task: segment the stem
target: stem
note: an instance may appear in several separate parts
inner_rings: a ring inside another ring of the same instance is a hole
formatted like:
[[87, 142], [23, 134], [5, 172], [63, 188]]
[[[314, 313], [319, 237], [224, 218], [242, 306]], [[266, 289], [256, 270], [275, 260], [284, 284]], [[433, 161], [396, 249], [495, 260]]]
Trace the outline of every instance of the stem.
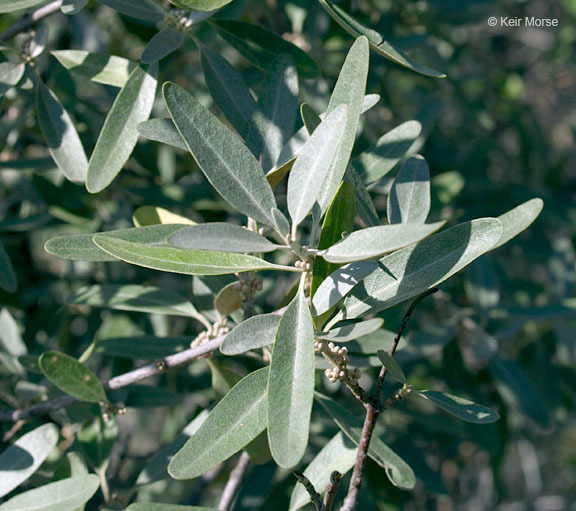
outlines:
[[338, 471], [333, 471], [330, 477], [330, 483], [326, 486], [326, 492], [324, 502], [324, 511], [333, 511], [335, 500], [340, 484], [342, 476]]
[[0, 41], [5, 41], [10, 39], [19, 33], [24, 31], [42, 19], [58, 11], [63, 3], [63, 0], [55, 0], [32, 12], [32, 13], [20, 19], [0, 35]]
[[231, 507], [241, 485], [244, 477], [249, 466], [250, 458], [246, 451], [243, 451], [235, 467], [231, 472], [221, 497], [218, 508], [219, 511], [228, 511]]
[[324, 508], [321, 496], [316, 490], [313, 485], [307, 477], [300, 473], [295, 470], [293, 473], [300, 483], [304, 486], [310, 497], [310, 498], [316, 509], [316, 511], [324, 511]]

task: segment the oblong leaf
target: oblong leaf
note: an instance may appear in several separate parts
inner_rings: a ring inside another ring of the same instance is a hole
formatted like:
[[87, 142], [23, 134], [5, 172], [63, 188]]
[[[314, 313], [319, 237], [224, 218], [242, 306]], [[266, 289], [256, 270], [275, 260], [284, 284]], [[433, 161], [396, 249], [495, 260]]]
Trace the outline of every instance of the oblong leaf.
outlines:
[[418, 63], [406, 55], [403, 51], [384, 40], [382, 35], [374, 30], [367, 27], [330, 0], [319, 0], [321, 4], [324, 8], [337, 23], [348, 32], [355, 37], [366, 36], [370, 44], [371, 48], [379, 54], [396, 63], [402, 66], [424, 75], [437, 78], [446, 78], [445, 74]]
[[[318, 492], [322, 493], [330, 482], [331, 472], [336, 471], [344, 476], [354, 465], [358, 449], [357, 446], [340, 432], [330, 440], [314, 458], [306, 468], [303, 473], [312, 484], [316, 488]], [[310, 502], [310, 497], [303, 485], [297, 483], [291, 495], [289, 511], [296, 511]]]
[[57, 427], [53, 424], [45, 424], [29, 432], [22, 436], [15, 442], [4, 450], [0, 455], [0, 497], [2, 497], [10, 492], [31, 476], [39, 467], [48, 455], [57, 442], [59, 434]]
[[421, 155], [409, 157], [402, 166], [394, 181], [388, 197], [387, 213], [390, 224], [424, 223], [429, 213], [431, 200], [430, 195], [430, 174], [427, 163]]
[[502, 222], [504, 230], [501, 237], [493, 248], [499, 247], [506, 243], [530, 226], [539, 215], [543, 208], [543, 201], [539, 198], [534, 198], [524, 203], [501, 215], [497, 218]]
[[247, 255], [221, 252], [199, 250], [195, 251], [162, 246], [146, 245], [138, 243], [134, 243], [106, 236], [94, 236], [94, 243], [103, 250], [116, 258], [135, 265], [162, 271], [191, 275], [218, 275], [257, 270], [279, 270], [300, 272], [300, 268], [277, 265], [256, 257]]
[[14, 292], [17, 288], [17, 278], [13, 268], [12, 264], [8, 255], [1, 240], [0, 241], [0, 288], [1, 288], [10, 293]]
[[406, 384], [407, 379], [403, 371], [397, 361], [389, 355], [384, 350], [378, 350], [377, 355], [383, 365], [388, 371], [392, 377], [402, 384]]
[[288, 306], [278, 326], [273, 350], [268, 383], [268, 434], [271, 453], [277, 464], [283, 467], [292, 467], [299, 463], [305, 452], [308, 442], [310, 419], [313, 400], [315, 362], [313, 340], [313, 323], [309, 308], [302, 290], [302, 288]]
[[415, 391], [414, 393], [421, 396], [452, 415], [468, 422], [480, 424], [486, 424], [498, 421], [500, 417], [498, 413], [491, 409], [473, 402], [461, 397], [430, 390], [424, 390], [422, 391]]
[[[393, 484], [404, 489], [412, 489], [415, 484], [415, 476], [410, 466], [379, 438], [375, 434], [371, 439], [368, 451], [368, 455], [381, 466], [385, 469], [388, 477]], [[362, 415], [356, 414], [347, 408], [345, 408], [331, 398], [316, 392], [314, 397], [321, 405], [339, 427], [354, 443], [358, 445], [361, 439], [362, 433]]]
[[99, 341], [96, 348], [97, 352], [107, 355], [130, 359], [158, 359], [184, 350], [190, 347], [190, 337], [185, 336], [173, 337], [140, 336], [136, 337], [124, 337], [107, 339]]
[[293, 59], [288, 55], [281, 55], [274, 62], [265, 77], [261, 94], [251, 116], [249, 129], [246, 140], [246, 144], [259, 161], [264, 171], [270, 170], [277, 160], [283, 147], [292, 134], [297, 114], [298, 78]]
[[64, 67], [73, 73], [101, 84], [110, 85], [116, 87], [123, 87], [127, 81], [130, 75], [137, 65], [137, 63], [118, 56], [98, 54], [82, 50], [58, 50], [50, 52], [60, 63]]
[[255, 232], [242, 227], [226, 223], [215, 222], [213, 223], [199, 224], [195, 226], [185, 228], [168, 237], [168, 243], [178, 248], [194, 250], [212, 250], [224, 252], [270, 252], [281, 248]]
[[344, 180], [354, 185], [356, 196], [356, 200], [355, 205], [358, 215], [367, 227], [373, 227], [381, 225], [378, 213], [370, 195], [362, 179], [353, 165], [349, 165], [346, 170]]
[[334, 160], [339, 151], [346, 127], [348, 115], [348, 107], [344, 103], [331, 111], [320, 124], [303, 147], [292, 168], [288, 181], [287, 203], [289, 212], [292, 219], [292, 229], [294, 234], [297, 226], [308, 215], [322, 190], [323, 185]]
[[68, 478], [33, 489], [17, 495], [0, 506], [0, 511], [55, 511], [72, 510], [80, 508], [94, 495], [100, 484], [99, 477], [93, 474], [83, 476]]
[[188, 147], [171, 119], [167, 118], [156, 118], [140, 123], [137, 128], [138, 132], [147, 139], [164, 143], [176, 147], [185, 151], [188, 151]]
[[192, 96], [179, 86], [169, 82], [163, 86], [164, 99], [178, 130], [184, 139], [190, 151], [207, 178], [222, 197], [244, 214], [268, 225], [272, 225], [270, 210], [277, 205], [272, 191], [257, 161], [240, 139], [207, 110]]
[[0, 0], [0, 13], [4, 13], [16, 11], [26, 9], [37, 6], [43, 4], [47, 2], [47, 0]]
[[132, 72], [128, 80], [117, 96], [108, 114], [89, 162], [86, 186], [88, 191], [92, 193], [100, 192], [108, 186], [120, 171], [128, 159], [137, 142], [138, 136], [137, 125], [149, 118], [155, 97], [157, 67], [153, 66], [148, 71], [139, 65]]
[[25, 72], [26, 66], [23, 62], [16, 63], [10, 62], [0, 62], [0, 97], [13, 87], [17, 85], [20, 81]]
[[386, 253], [392, 252], [417, 242], [427, 237], [442, 227], [446, 222], [438, 222], [431, 224], [400, 224], [371, 227], [354, 232], [345, 237], [320, 255], [326, 260], [335, 263], [341, 263], [373, 258]]
[[220, 346], [220, 351], [226, 355], [237, 355], [255, 349], [261, 348], [274, 343], [281, 316], [277, 314], [260, 314], [244, 321], [234, 328], [226, 336]]
[[150, 64], [158, 61], [175, 51], [184, 43], [185, 37], [181, 30], [171, 27], [166, 27], [155, 35], [148, 43], [141, 55], [141, 61], [144, 63]]
[[218, 9], [230, 3], [233, 0], [170, 0], [175, 4], [188, 9], [200, 11], [207, 12]]
[[384, 320], [379, 318], [375, 318], [365, 321], [357, 322], [334, 328], [327, 332], [315, 332], [315, 338], [319, 339], [328, 340], [340, 343], [354, 340], [358, 338], [369, 334], [378, 330], [382, 327]]
[[81, 140], [69, 115], [55, 95], [42, 81], [38, 81], [36, 100], [38, 122], [44, 136], [49, 152], [61, 171], [71, 182], [84, 183], [87, 175], [88, 161]]
[[64, 392], [73, 396], [83, 401], [99, 403], [100, 402], [106, 402], [107, 398], [102, 384], [94, 373], [74, 358], [61, 352], [53, 351], [48, 351], [41, 355], [38, 361], [39, 366], [43, 373], [51, 383]]
[[218, 53], [202, 45], [201, 50], [201, 62], [205, 77], [207, 87], [214, 101], [226, 118], [243, 138], [247, 136], [250, 119], [254, 110], [256, 103], [248, 87], [240, 75], [228, 61]]
[[[483, 218], [460, 224], [430, 237], [417, 244], [395, 252], [380, 259], [378, 268], [362, 280], [362, 285], [356, 286], [345, 300], [342, 311], [339, 315], [343, 318], [350, 319], [385, 309], [415, 296], [444, 281], [483, 254], [489, 251], [501, 236], [503, 226], [499, 220], [492, 218]], [[343, 266], [338, 272], [345, 271]]]
[[68, 295], [65, 301], [69, 304], [82, 305], [119, 310], [145, 312], [157, 314], [196, 317], [198, 313], [192, 304], [184, 297], [174, 292], [150, 286], [130, 285], [95, 285], [81, 288]]
[[197, 477], [224, 461], [237, 452], [257, 437], [266, 427], [266, 405], [268, 368], [266, 367], [251, 373], [234, 386], [215, 407], [199, 428], [176, 454], [168, 466], [168, 472], [176, 479], [189, 479]]
[[164, 7], [153, 0], [98, 0], [99, 2], [112, 8], [122, 13], [135, 18], [147, 21], [155, 22], [162, 21], [168, 12]]
[[133, 213], [132, 220], [136, 227], [164, 224], [175, 224], [196, 225], [196, 222], [185, 217], [181, 216], [161, 207], [151, 206], [141, 206]]

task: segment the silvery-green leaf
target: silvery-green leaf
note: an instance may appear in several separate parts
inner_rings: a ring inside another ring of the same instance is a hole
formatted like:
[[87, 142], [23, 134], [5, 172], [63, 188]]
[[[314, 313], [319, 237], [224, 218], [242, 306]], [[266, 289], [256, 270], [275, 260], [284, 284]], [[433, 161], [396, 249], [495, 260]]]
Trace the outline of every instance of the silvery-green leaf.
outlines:
[[29, 47], [30, 55], [31, 58], [36, 58], [43, 53], [45, 48], [48, 41], [49, 31], [48, 25], [42, 23], [37, 26], [35, 31]]
[[132, 218], [133, 222], [136, 227], [165, 224], [173, 224], [198, 225], [194, 221], [163, 208], [154, 206], [142, 206], [134, 212]]
[[543, 207], [543, 201], [539, 197], [528, 201], [497, 217], [502, 223], [504, 229], [501, 237], [493, 248], [498, 248], [509, 241], [530, 226], [539, 215]]
[[168, 11], [161, 5], [153, 0], [98, 0], [99, 2], [112, 8], [122, 13], [135, 18], [147, 21], [155, 22], [162, 21], [165, 17]]
[[156, 87], [157, 66], [152, 66], [148, 71], [138, 65], [132, 72], [128, 80], [117, 96], [108, 114], [89, 161], [86, 185], [89, 192], [94, 193], [100, 192], [108, 186], [120, 171], [130, 156], [137, 142], [138, 136], [137, 125], [148, 119], [153, 105]]
[[68, 478], [39, 487], [19, 494], [4, 503], [0, 507], [0, 511], [60, 511], [77, 509], [85, 504], [95, 493], [100, 486], [99, 477], [93, 474], [83, 476]]
[[363, 105], [369, 64], [369, 49], [366, 37], [360, 37], [355, 42], [348, 53], [331, 96], [327, 112], [329, 113], [341, 104], [346, 104], [349, 110], [344, 135], [338, 153], [334, 159], [328, 175], [323, 184], [323, 188], [318, 198], [318, 203], [322, 212], [326, 211], [340, 185], [349, 162]]
[[321, 4], [324, 8], [337, 23], [349, 33], [355, 37], [363, 36], [367, 37], [372, 49], [389, 60], [423, 75], [438, 78], [445, 78], [445, 74], [434, 70], [416, 62], [397, 47], [384, 40], [382, 35], [378, 32], [369, 28], [341, 8], [330, 0], [319, 0]]
[[[102, 261], [116, 261], [117, 259], [101, 249], [93, 243], [93, 238], [94, 234], [81, 234], [77, 235], [60, 236], [49, 240], [45, 243], [45, 250], [52, 255], [65, 259], [83, 261], [97, 262]], [[152, 244], [156, 245], [161, 244], [168, 246], [166, 241], [169, 235], [185, 227], [185, 224], [163, 224], [116, 230], [103, 233], [95, 233], [132, 242], [144, 244]]]
[[377, 355], [383, 365], [394, 379], [403, 384], [406, 384], [407, 379], [403, 371], [397, 361], [382, 350], [378, 350]]
[[322, 121], [319, 115], [314, 111], [312, 107], [306, 103], [302, 103], [300, 109], [300, 113], [304, 126], [310, 136]]
[[137, 128], [138, 132], [147, 139], [167, 144], [176, 147], [185, 151], [188, 151], [188, 147], [173, 122], [171, 118], [156, 118], [140, 123]]
[[415, 391], [414, 394], [421, 396], [452, 415], [468, 422], [480, 424], [486, 424], [496, 422], [500, 417], [498, 413], [491, 409], [468, 400], [461, 397], [430, 390], [423, 390], [421, 391]]
[[378, 268], [362, 280], [362, 285], [355, 287], [345, 301], [339, 319], [350, 319], [385, 309], [411, 298], [444, 281], [493, 247], [502, 234], [502, 223], [496, 218], [483, 218], [460, 224], [430, 237], [414, 245], [397, 251], [379, 260]]
[[388, 197], [387, 211], [388, 219], [390, 224], [416, 224], [425, 222], [430, 209], [430, 175], [427, 163], [422, 156], [417, 155], [409, 158], [403, 164], [394, 181]]
[[10, 492], [31, 476], [39, 467], [56, 444], [59, 436], [58, 430], [55, 425], [50, 423], [38, 427], [22, 436], [0, 454], [0, 497], [4, 496]]
[[[330, 440], [314, 458], [306, 468], [303, 473], [317, 490], [318, 492], [323, 493], [330, 482], [330, 476], [333, 471], [338, 471], [341, 475], [345, 475], [354, 465], [358, 449], [356, 444], [339, 432]], [[297, 483], [291, 495], [289, 511], [295, 511], [310, 503], [310, 497], [303, 485]]]
[[302, 149], [294, 164], [289, 176], [287, 197], [288, 209], [292, 219], [292, 230], [294, 235], [297, 226], [308, 214], [322, 191], [322, 187], [333, 163], [334, 159], [339, 152], [340, 145], [343, 139], [348, 117], [348, 108], [344, 103], [331, 111], [315, 130]]
[[372, 183], [378, 180], [390, 172], [395, 166], [409, 151], [422, 132], [422, 126], [420, 122], [412, 120], [400, 125], [386, 133], [371, 147], [367, 149], [354, 159], [353, 164], [366, 184]]
[[270, 252], [281, 248], [257, 233], [239, 226], [226, 223], [214, 222], [187, 227], [175, 233], [168, 238], [168, 243], [174, 247], [192, 250], [212, 250], [224, 252]]
[[271, 213], [274, 224], [274, 227], [277, 233], [281, 235], [284, 238], [289, 235], [290, 231], [290, 225], [288, 220], [282, 212], [277, 208], [273, 208]]
[[117, 87], [123, 87], [137, 64], [134, 62], [124, 58], [111, 55], [103, 55], [81, 50], [58, 50], [50, 52], [60, 63], [60, 64], [73, 73], [96, 82]]
[[182, 31], [171, 27], [166, 27], [156, 34], [148, 43], [142, 53], [141, 60], [144, 63], [150, 64], [158, 61], [175, 51], [184, 43], [185, 37]]
[[183, 8], [205, 12], [215, 10], [220, 8], [230, 3], [233, 0], [170, 0], [175, 4]]
[[353, 165], [351, 163], [347, 169], [344, 178], [345, 182], [348, 182], [354, 185], [356, 195], [355, 208], [360, 218], [367, 227], [373, 227], [381, 225], [377, 210], [370, 196], [362, 179]]
[[266, 427], [266, 413], [268, 368], [266, 367], [251, 373], [234, 386], [215, 407], [198, 429], [175, 455], [168, 467], [169, 474], [176, 479], [191, 479], [201, 475], [213, 467], [224, 461], [244, 447], [258, 436]]
[[0, 62], [0, 97], [13, 87], [19, 83], [24, 73], [26, 67], [23, 62], [14, 63], [10, 62]]
[[207, 178], [224, 199], [241, 212], [260, 222], [271, 225], [271, 209], [277, 205], [272, 191], [257, 161], [240, 139], [192, 96], [179, 86], [169, 82], [164, 85], [163, 91], [165, 101], [176, 126], [193, 156]]
[[4, 13], [22, 10], [41, 5], [48, 2], [46, 0], [0, 0], [0, 13]]
[[190, 275], [219, 275], [258, 270], [275, 270], [301, 272], [300, 268], [277, 265], [256, 257], [242, 254], [199, 250], [187, 250], [164, 246], [147, 245], [139, 243], [134, 243], [107, 236], [100, 235], [93, 237], [94, 243], [103, 250], [118, 259], [135, 265], [162, 271]]
[[312, 317], [301, 286], [295, 297], [288, 306], [278, 326], [273, 350], [268, 383], [268, 435], [271, 453], [277, 464], [283, 467], [293, 467], [299, 463], [307, 448], [314, 389], [314, 377], [315, 361], [313, 339], [314, 333]]
[[223, 56], [207, 47], [201, 46], [201, 61], [204, 72], [207, 87], [214, 101], [227, 119], [242, 137], [246, 137], [249, 125], [256, 103], [249, 89], [241, 76], [228, 62]]
[[270, 170], [278, 158], [283, 147], [292, 134], [297, 114], [298, 86], [298, 77], [293, 59], [288, 55], [282, 55], [276, 59], [266, 75], [258, 102], [252, 113], [246, 144], [261, 163], [262, 168], [266, 171]]
[[327, 332], [315, 332], [315, 338], [331, 341], [338, 343], [350, 341], [369, 334], [378, 330], [382, 327], [384, 321], [379, 318], [376, 318], [364, 321], [357, 322], [334, 328]]
[[446, 222], [438, 222], [431, 224], [399, 224], [371, 227], [354, 232], [348, 235], [321, 254], [324, 259], [330, 262], [337, 263], [350, 262], [373, 258], [402, 248], [424, 239], [442, 227]]
[[261, 348], [274, 343], [281, 316], [277, 314], [260, 314], [244, 321], [229, 332], [224, 339], [220, 347], [220, 351], [226, 355], [237, 355], [255, 349]]
[[0, 288], [1, 288], [10, 293], [12, 293], [16, 290], [17, 286], [17, 278], [13, 268], [12, 264], [8, 255], [1, 240], [0, 241]]
[[69, 115], [56, 96], [42, 81], [38, 81], [36, 100], [38, 122], [51, 155], [59, 168], [68, 179], [77, 183], [84, 183], [87, 175], [88, 161], [81, 140]]
[[89, 0], [63, 0], [62, 4], [60, 8], [63, 13], [69, 15], [74, 15], [81, 11], [88, 3]]

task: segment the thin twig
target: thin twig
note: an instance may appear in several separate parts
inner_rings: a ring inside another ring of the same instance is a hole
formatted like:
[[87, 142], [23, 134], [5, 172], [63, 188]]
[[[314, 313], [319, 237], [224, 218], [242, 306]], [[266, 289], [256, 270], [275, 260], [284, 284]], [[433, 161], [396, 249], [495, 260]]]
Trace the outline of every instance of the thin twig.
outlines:
[[316, 490], [313, 485], [307, 477], [300, 473], [295, 470], [293, 473], [300, 483], [304, 486], [310, 497], [310, 498], [316, 509], [316, 511], [324, 511], [324, 508], [321, 496]]
[[63, 3], [63, 0], [55, 0], [39, 8], [28, 15], [21, 18], [0, 35], [0, 41], [5, 41], [24, 31], [42, 19], [58, 11]]
[[341, 482], [342, 474], [337, 471], [332, 471], [330, 478], [330, 483], [327, 485], [326, 490], [324, 502], [324, 511], [333, 511], [333, 509], [337, 493]]
[[250, 463], [250, 457], [246, 451], [243, 451], [235, 467], [230, 473], [228, 480], [221, 496], [218, 508], [219, 511], [229, 511], [241, 485]]

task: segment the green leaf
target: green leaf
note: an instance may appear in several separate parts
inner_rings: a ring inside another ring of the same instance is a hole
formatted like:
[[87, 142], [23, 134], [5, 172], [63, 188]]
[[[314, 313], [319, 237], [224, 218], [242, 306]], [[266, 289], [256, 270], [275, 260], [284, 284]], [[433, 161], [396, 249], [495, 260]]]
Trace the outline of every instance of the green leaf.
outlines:
[[422, 132], [422, 126], [420, 122], [412, 120], [400, 125], [385, 134], [371, 147], [360, 154], [353, 162], [354, 166], [366, 184], [376, 182], [390, 172], [396, 165], [409, 151]]
[[158, 359], [184, 350], [190, 347], [190, 336], [170, 337], [140, 336], [138, 337], [127, 337], [113, 338], [99, 341], [96, 349], [99, 353], [129, 359]]
[[81, 140], [69, 115], [56, 96], [42, 81], [38, 81], [36, 100], [38, 122], [51, 155], [61, 171], [71, 181], [78, 183], [84, 183], [87, 175], [88, 161]]
[[480, 424], [487, 424], [495, 422], [500, 418], [499, 414], [491, 409], [468, 400], [461, 397], [451, 395], [440, 392], [427, 390], [413, 392], [428, 400], [440, 408], [452, 415], [468, 422]]
[[123, 14], [142, 20], [154, 22], [162, 21], [168, 13], [166, 9], [153, 0], [98, 0], [99, 2], [112, 8]]
[[169, 0], [174, 4], [187, 9], [200, 11], [207, 12], [218, 9], [232, 2], [232, 0]]
[[66, 303], [119, 310], [145, 312], [157, 314], [193, 317], [197, 317], [198, 313], [192, 304], [184, 297], [174, 292], [150, 286], [130, 285], [95, 285], [81, 288], [69, 295], [66, 299]]
[[24, 74], [26, 66], [23, 62], [16, 63], [8, 62], [0, 62], [0, 97], [4, 95], [10, 89], [18, 84]]
[[[368, 451], [368, 455], [382, 467], [386, 470], [386, 474], [392, 483], [402, 489], [412, 489], [415, 484], [415, 477], [411, 468], [391, 449], [375, 434], [371, 439]], [[342, 406], [331, 398], [316, 392], [315, 397], [316, 399], [339, 427], [355, 444], [359, 444], [362, 434], [363, 415], [355, 413], [351, 410]]]
[[230, 331], [224, 339], [220, 347], [220, 351], [226, 355], [237, 355], [255, 349], [270, 345], [274, 343], [281, 317], [276, 314], [260, 314], [244, 321]]
[[234, 312], [242, 307], [244, 302], [245, 296], [240, 290], [241, 284], [238, 282], [231, 282], [219, 291], [214, 300], [214, 308], [222, 318], [228, 317]]
[[164, 208], [153, 206], [142, 206], [133, 213], [132, 220], [136, 227], [164, 224], [174, 224], [197, 225], [194, 221], [182, 216], [176, 214]]
[[47, 0], [0, 0], [0, 13], [4, 13], [22, 10], [41, 5], [47, 3]]
[[17, 278], [13, 268], [12, 264], [3, 244], [0, 239], [0, 288], [1, 288], [10, 293], [16, 292], [17, 287]]
[[161, 142], [178, 148], [188, 152], [188, 146], [178, 131], [172, 119], [166, 118], [158, 118], [145, 121], [137, 126], [137, 130], [139, 134], [150, 140]]
[[62, 4], [60, 8], [63, 13], [67, 15], [74, 15], [81, 11], [87, 5], [89, 0], [63, 0]]
[[349, 182], [353, 184], [356, 192], [356, 208], [358, 215], [367, 227], [373, 227], [381, 225], [378, 213], [374, 204], [362, 179], [356, 170], [353, 165], [348, 165], [344, 178], [345, 182]]
[[175, 28], [170, 27], [166, 27], [156, 34], [148, 43], [141, 55], [141, 60], [143, 63], [150, 64], [158, 61], [175, 51], [184, 43], [185, 39], [183, 32]]
[[[337, 471], [344, 476], [354, 465], [358, 449], [357, 446], [340, 432], [330, 440], [314, 458], [306, 468], [303, 473], [317, 490], [319, 493], [324, 493], [325, 489], [330, 482], [330, 476], [333, 471]], [[289, 511], [295, 511], [310, 503], [310, 497], [303, 485], [297, 483], [291, 495]]]
[[425, 238], [442, 227], [446, 222], [439, 222], [431, 224], [400, 224], [372, 227], [356, 231], [348, 235], [321, 254], [325, 260], [335, 263], [343, 263], [373, 258], [408, 246]]
[[0, 304], [0, 347], [13, 356], [16, 357], [27, 354], [27, 348], [20, 334], [18, 326], [14, 318], [7, 309]]
[[168, 467], [169, 474], [176, 479], [189, 479], [197, 477], [229, 458], [257, 437], [266, 427], [266, 399], [267, 393], [266, 384], [268, 377], [268, 368], [266, 367], [251, 373], [234, 386], [226, 396], [219, 402], [199, 428], [174, 457]]
[[142, 67], [138, 66], [132, 72], [128, 80], [117, 96], [108, 114], [89, 162], [86, 186], [90, 193], [100, 192], [108, 186], [120, 171], [128, 159], [137, 142], [138, 136], [137, 125], [149, 118], [155, 95], [157, 66], [153, 66], [147, 71]]
[[217, 508], [213, 508], [193, 506], [177, 505], [174, 504], [156, 503], [139, 502], [129, 505], [126, 511], [218, 511]]
[[312, 134], [321, 122], [322, 120], [319, 115], [315, 112], [313, 108], [306, 103], [302, 103], [300, 109], [300, 114], [305, 127], [309, 135], [313, 135]]
[[87, 51], [79, 50], [60, 50], [50, 52], [60, 63], [64, 67], [68, 70], [77, 75], [91, 80], [95, 82], [116, 87], [123, 87], [127, 81], [130, 75], [137, 66], [135, 62], [129, 60], [121, 57], [91, 53]]
[[348, 115], [348, 107], [343, 104], [331, 111], [320, 124], [303, 147], [289, 175], [287, 197], [288, 209], [292, 219], [292, 232], [295, 237], [297, 227], [310, 212], [322, 190], [324, 184], [335, 158], [339, 151], [345, 131]]
[[[414, 245], [397, 251], [380, 259], [378, 267], [362, 280], [362, 285], [355, 287], [345, 301], [338, 319], [350, 319], [389, 308], [401, 302], [411, 298], [441, 283], [466, 266], [478, 257], [492, 249], [502, 232], [502, 226], [499, 220], [492, 218], [483, 218], [460, 224], [432, 236]], [[347, 273], [346, 266], [329, 277], [332, 285], [337, 288], [340, 281]], [[340, 294], [335, 288], [333, 295]]]
[[[82, 234], [57, 237], [47, 241], [45, 245], [45, 250], [52, 255], [65, 259], [74, 260], [95, 262], [104, 261], [116, 261], [117, 259], [95, 245], [93, 241], [94, 234]], [[164, 225], [156, 225], [110, 231], [103, 233], [98, 233], [106, 236], [136, 243], [157, 245], [165, 242], [169, 235], [187, 226], [183, 224], [166, 224]]]
[[205, 77], [207, 87], [214, 101], [226, 118], [241, 136], [245, 138], [247, 134], [250, 120], [256, 104], [250, 91], [240, 74], [232, 67], [224, 57], [207, 47], [201, 46], [201, 62]]
[[172, 235], [168, 239], [168, 243], [178, 248], [193, 250], [212, 250], [224, 252], [270, 252], [282, 248], [256, 233], [242, 227], [226, 223], [214, 222], [184, 228]]
[[63, 353], [55, 351], [48, 351], [41, 355], [38, 362], [40, 368], [49, 381], [62, 391], [75, 397], [82, 401], [93, 402], [97, 403], [102, 402], [107, 402], [107, 398], [102, 384], [94, 373], [75, 359]]
[[[354, 226], [355, 208], [355, 187], [350, 183], [342, 183], [326, 213], [322, 227], [318, 245], [318, 249], [327, 249], [341, 239], [343, 233], [352, 231]], [[328, 262], [317, 256], [314, 261], [311, 284], [310, 296], [313, 297], [316, 291], [324, 279], [340, 266]]]
[[0, 497], [3, 497], [30, 477], [39, 467], [46, 458], [57, 442], [59, 434], [57, 427], [52, 423], [42, 425], [20, 437], [18, 440], [8, 447], [0, 454]]
[[[388, 219], [390, 224], [423, 224], [428, 216], [431, 201], [430, 196], [430, 175], [428, 165], [422, 156], [418, 155], [408, 158], [401, 168], [394, 181], [388, 197], [387, 211]], [[412, 227], [406, 226], [407, 229]]]
[[384, 367], [386, 367], [388, 371], [394, 379], [403, 384], [406, 384], [406, 377], [403, 371], [396, 360], [390, 356], [386, 352], [382, 350], [378, 350], [377, 355]]
[[277, 205], [274, 195], [257, 161], [240, 139], [184, 89], [168, 81], [163, 88], [164, 99], [177, 128], [204, 174], [221, 196], [242, 213], [268, 225], [272, 224], [270, 210]]
[[337, 342], [338, 343], [350, 341], [369, 334], [378, 330], [382, 327], [384, 320], [377, 318], [348, 324], [335, 328], [334, 328], [327, 332], [315, 332], [315, 338]]
[[74, 510], [85, 504], [94, 495], [100, 484], [98, 476], [91, 474], [86, 476], [74, 477], [65, 479], [36, 488], [17, 495], [0, 506], [0, 511], [53, 511]]
[[278, 158], [283, 147], [292, 134], [297, 115], [298, 87], [298, 77], [293, 59], [286, 54], [276, 59], [266, 75], [258, 102], [252, 113], [246, 144], [251, 151], [261, 163], [262, 168], [267, 171], [273, 167]]
[[279, 235], [284, 238], [290, 234], [290, 225], [288, 220], [282, 212], [278, 208], [273, 208], [271, 213], [273, 218], [274, 224], [274, 228]]
[[446, 78], [445, 74], [434, 70], [416, 62], [407, 55], [401, 50], [390, 43], [384, 40], [381, 34], [363, 25], [360, 21], [353, 17], [330, 0], [319, 0], [321, 4], [324, 8], [337, 23], [349, 33], [355, 37], [363, 36], [367, 37], [371, 47], [374, 51], [395, 63], [405, 67], [423, 75], [438, 78]]
[[340, 105], [346, 104], [349, 110], [344, 135], [338, 152], [332, 163], [329, 173], [323, 184], [322, 190], [318, 200], [322, 213], [326, 211], [339, 187], [347, 168], [356, 136], [357, 129], [363, 105], [369, 64], [369, 51], [366, 37], [360, 37], [355, 42], [348, 53], [331, 96], [327, 113], [331, 112]]
[[497, 248], [506, 243], [529, 227], [539, 215], [543, 208], [543, 201], [539, 198], [534, 198], [499, 216], [498, 219], [502, 222], [504, 230], [500, 239], [492, 248]]
[[215, 19], [209, 22], [226, 41], [236, 48], [239, 52], [253, 64], [261, 69], [266, 70], [270, 67], [278, 55], [289, 55], [294, 59], [298, 72], [302, 78], [316, 78], [319, 73], [318, 66], [308, 54], [290, 42], [270, 31], [258, 25], [232, 20]]
[[278, 270], [298, 272], [302, 270], [295, 267], [276, 265], [254, 256], [221, 252], [197, 250], [187, 250], [169, 247], [150, 245], [146, 245], [139, 243], [134, 243], [106, 236], [94, 236], [94, 243], [103, 250], [116, 258], [135, 265], [162, 271], [191, 275], [218, 275], [257, 270]]
[[314, 333], [312, 317], [301, 286], [296, 296], [288, 306], [278, 326], [273, 350], [268, 383], [268, 434], [271, 452], [276, 463], [282, 467], [290, 468], [298, 464], [304, 455], [308, 442], [310, 419], [313, 400], [315, 358], [314, 354], [313, 337]]
[[100, 415], [98, 415], [91, 420], [84, 422], [76, 433], [76, 438], [79, 446], [91, 465], [96, 471], [101, 473], [106, 470], [109, 465], [114, 445], [118, 438], [118, 428], [116, 418], [113, 416], [106, 420]]

